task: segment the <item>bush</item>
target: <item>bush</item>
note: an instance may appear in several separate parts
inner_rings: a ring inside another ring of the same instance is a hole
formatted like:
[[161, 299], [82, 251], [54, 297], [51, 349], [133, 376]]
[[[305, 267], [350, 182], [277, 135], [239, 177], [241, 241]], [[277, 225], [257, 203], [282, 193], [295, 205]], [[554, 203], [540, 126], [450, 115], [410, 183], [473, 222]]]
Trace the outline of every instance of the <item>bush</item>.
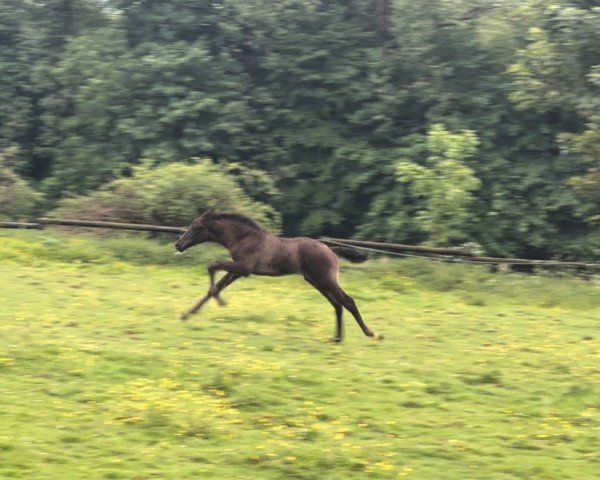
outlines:
[[35, 191], [29, 184], [10, 169], [5, 167], [0, 166], [0, 219], [11, 220], [23, 220], [30, 219], [33, 215], [42, 198], [41, 194]]
[[270, 229], [278, 230], [280, 225], [280, 216], [271, 206], [250, 199], [232, 177], [217, 166], [208, 161], [200, 161], [194, 164], [174, 163], [153, 168], [148, 164], [136, 167], [132, 178], [121, 178], [114, 181], [90, 195], [62, 200], [51, 215], [88, 220], [98, 220], [182, 226], [188, 225], [194, 217], [210, 208], [220, 211], [246, 214]]

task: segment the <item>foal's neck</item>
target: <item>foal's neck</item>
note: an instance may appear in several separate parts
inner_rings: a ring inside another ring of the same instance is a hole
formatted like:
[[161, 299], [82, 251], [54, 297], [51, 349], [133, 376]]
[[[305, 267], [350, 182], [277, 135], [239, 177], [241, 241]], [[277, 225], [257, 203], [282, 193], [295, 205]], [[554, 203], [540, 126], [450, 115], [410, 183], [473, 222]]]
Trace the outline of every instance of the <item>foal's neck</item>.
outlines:
[[263, 232], [246, 225], [226, 220], [216, 220], [211, 231], [211, 238], [214, 242], [218, 243], [228, 249], [234, 248], [244, 239], [250, 236], [260, 236]]

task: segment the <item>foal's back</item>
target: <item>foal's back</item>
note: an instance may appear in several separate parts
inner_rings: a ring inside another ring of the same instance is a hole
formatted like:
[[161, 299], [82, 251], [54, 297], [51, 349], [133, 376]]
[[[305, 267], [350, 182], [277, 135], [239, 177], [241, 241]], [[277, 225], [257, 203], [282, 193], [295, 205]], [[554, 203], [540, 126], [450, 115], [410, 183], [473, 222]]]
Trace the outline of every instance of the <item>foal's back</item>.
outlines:
[[336, 255], [324, 244], [317, 240], [306, 237], [298, 237], [290, 238], [268, 235], [263, 238], [262, 245], [262, 258], [257, 266], [257, 274], [279, 276], [277, 275], [298, 274], [305, 275], [309, 273], [315, 274], [321, 271], [331, 270], [337, 272], [338, 261]]
[[299, 273], [305, 276], [330, 272], [337, 275], [338, 259], [334, 252], [329, 247], [317, 240], [306, 237], [296, 237], [294, 238], [282, 238], [281, 240], [286, 244], [290, 245], [290, 249], [297, 257], [297, 269], [295, 273]]

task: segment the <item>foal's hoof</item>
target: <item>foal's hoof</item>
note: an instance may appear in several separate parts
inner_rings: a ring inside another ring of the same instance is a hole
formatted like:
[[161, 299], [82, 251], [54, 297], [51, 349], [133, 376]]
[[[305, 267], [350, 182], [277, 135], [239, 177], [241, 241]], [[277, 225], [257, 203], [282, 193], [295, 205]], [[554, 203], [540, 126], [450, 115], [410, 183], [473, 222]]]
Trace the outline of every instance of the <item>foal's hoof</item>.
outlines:
[[216, 296], [214, 297], [217, 303], [220, 307], [224, 307], [227, 306], [227, 302], [222, 299], [218, 296]]
[[343, 338], [339, 337], [333, 337], [328, 341], [331, 343], [341, 343], [343, 340]]
[[382, 334], [378, 333], [374, 333], [373, 336], [374, 339], [379, 340], [383, 340], [384, 338], [384, 336]]
[[182, 315], [181, 313], [180, 320], [183, 321], [187, 321], [188, 317], [189, 319], [190, 314], [188, 313], [183, 313]]

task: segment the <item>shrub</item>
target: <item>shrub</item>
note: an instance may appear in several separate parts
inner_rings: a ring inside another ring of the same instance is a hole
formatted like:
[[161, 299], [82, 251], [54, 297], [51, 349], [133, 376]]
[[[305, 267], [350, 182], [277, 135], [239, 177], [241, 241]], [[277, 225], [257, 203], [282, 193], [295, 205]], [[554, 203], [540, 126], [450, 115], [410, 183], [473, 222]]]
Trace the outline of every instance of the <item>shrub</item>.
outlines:
[[252, 200], [235, 181], [233, 177], [209, 161], [200, 161], [193, 164], [174, 163], [154, 168], [147, 163], [135, 168], [133, 177], [114, 180], [99, 190], [87, 196], [63, 199], [51, 215], [90, 220], [121, 221], [139, 223], [151, 223], [176, 226], [185, 226], [198, 214], [210, 208], [220, 211], [241, 213], [250, 216], [267, 227], [276, 230], [280, 227], [280, 216], [271, 206]]
[[0, 219], [13, 220], [22, 220], [31, 218], [34, 214], [36, 209], [42, 198], [41, 194], [33, 189], [24, 179], [20, 177], [10, 169], [0, 165]]

